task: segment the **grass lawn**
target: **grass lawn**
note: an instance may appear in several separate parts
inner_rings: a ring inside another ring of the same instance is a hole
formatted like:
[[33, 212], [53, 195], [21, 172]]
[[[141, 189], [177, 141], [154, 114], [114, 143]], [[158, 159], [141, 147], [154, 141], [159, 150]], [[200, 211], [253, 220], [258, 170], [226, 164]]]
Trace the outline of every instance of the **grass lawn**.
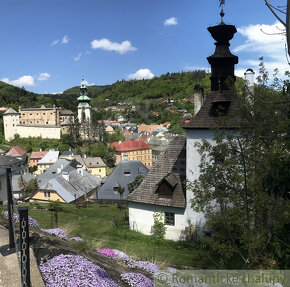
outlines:
[[[128, 212], [127, 208], [119, 210], [116, 205], [102, 206], [98, 204], [90, 204], [86, 207], [77, 207], [72, 204], [62, 205], [63, 209], [58, 215], [58, 219], [59, 227], [67, 232], [69, 237], [76, 236], [80, 236], [89, 242], [93, 247], [97, 249], [106, 247], [120, 250], [131, 256], [139, 258], [141, 260], [148, 260], [154, 262], [164, 262], [170, 265], [183, 266], [189, 266], [197, 268], [209, 268], [215, 266], [210, 266], [210, 262], [205, 255], [205, 251], [202, 251], [199, 244], [179, 242], [175, 242], [168, 240], [157, 240], [151, 236], [147, 236], [124, 228], [113, 228], [112, 223], [112, 218], [119, 219], [123, 218]], [[48, 204], [37, 204], [44, 209], [36, 209], [36, 204], [30, 203], [29, 215], [34, 218], [39, 222], [41, 228], [52, 228], [51, 219], [51, 212], [45, 209]], [[2, 206], [0, 212], [6, 209]], [[56, 227], [54, 222], [53, 228]]]

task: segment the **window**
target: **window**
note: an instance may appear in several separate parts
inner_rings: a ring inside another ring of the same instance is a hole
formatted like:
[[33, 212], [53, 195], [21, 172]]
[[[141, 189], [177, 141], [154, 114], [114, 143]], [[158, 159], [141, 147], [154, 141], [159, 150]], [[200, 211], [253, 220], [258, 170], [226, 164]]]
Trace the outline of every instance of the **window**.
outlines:
[[175, 215], [174, 213], [166, 212], [165, 213], [165, 225], [169, 225], [174, 226], [175, 224]]
[[124, 173], [125, 176], [130, 176], [131, 174], [130, 170], [125, 170]]
[[101, 169], [99, 169], [99, 172], [101, 172]]
[[50, 191], [44, 191], [44, 197], [50, 197]]

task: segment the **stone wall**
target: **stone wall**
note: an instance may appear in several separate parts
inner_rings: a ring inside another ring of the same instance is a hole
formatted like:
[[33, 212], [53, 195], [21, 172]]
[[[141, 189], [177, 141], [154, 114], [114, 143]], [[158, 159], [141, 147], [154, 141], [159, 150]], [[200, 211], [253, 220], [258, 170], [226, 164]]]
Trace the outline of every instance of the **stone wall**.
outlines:
[[17, 134], [19, 134], [19, 136], [23, 138], [34, 137], [48, 138], [55, 139], [60, 139], [61, 137], [61, 127], [59, 126], [46, 126], [28, 125], [18, 125], [17, 128]]

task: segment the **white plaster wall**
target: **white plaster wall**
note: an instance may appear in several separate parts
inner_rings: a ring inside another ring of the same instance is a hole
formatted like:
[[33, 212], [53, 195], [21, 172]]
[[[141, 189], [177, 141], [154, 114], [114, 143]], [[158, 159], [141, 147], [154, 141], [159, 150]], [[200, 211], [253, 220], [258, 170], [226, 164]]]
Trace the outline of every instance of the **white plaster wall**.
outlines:
[[17, 132], [17, 126], [19, 123], [19, 114], [9, 114], [3, 116], [4, 132], [5, 140], [9, 141], [14, 139], [14, 136]]
[[[186, 163], [186, 177], [188, 181], [192, 182], [198, 179], [200, 175], [200, 167], [199, 169], [200, 161], [200, 155], [195, 144], [203, 139], [207, 140], [214, 145], [215, 143], [213, 140], [214, 135], [214, 131], [203, 129], [205, 130], [199, 129], [192, 130], [187, 130], [187, 149], [186, 153], [187, 158]], [[191, 201], [193, 198], [193, 193], [191, 190], [187, 190], [186, 193], [187, 204], [186, 205], [186, 224], [190, 220], [192, 225], [202, 227], [205, 222], [205, 218], [203, 213], [198, 213], [193, 211], [191, 207]]]
[[[90, 108], [86, 108], [85, 111], [85, 118], [90, 121], [91, 121], [91, 110]], [[82, 108], [78, 108], [78, 118], [80, 124], [82, 121]]]
[[165, 237], [166, 239], [175, 240], [175, 241], [181, 239], [182, 233], [185, 228], [185, 209], [179, 208], [160, 206], [131, 202], [129, 202], [129, 219], [130, 229], [134, 230], [147, 235], [152, 235], [152, 231], [154, 223], [153, 216], [154, 212], [170, 212], [175, 214], [175, 225], [173, 226], [166, 225], [167, 229]]
[[19, 137], [28, 138], [29, 136], [32, 137], [39, 137], [43, 138], [60, 139], [61, 137], [61, 127], [53, 126], [44, 127], [42, 126], [30, 126], [18, 125], [17, 128], [17, 133], [21, 136]]

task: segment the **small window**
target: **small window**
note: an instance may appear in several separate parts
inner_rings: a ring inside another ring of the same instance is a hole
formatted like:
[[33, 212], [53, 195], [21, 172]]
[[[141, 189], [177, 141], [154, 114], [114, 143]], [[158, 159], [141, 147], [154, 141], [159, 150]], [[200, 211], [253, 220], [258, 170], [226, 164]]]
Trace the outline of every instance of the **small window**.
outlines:
[[101, 169], [99, 169], [99, 172], [101, 172]]
[[175, 224], [175, 215], [174, 213], [166, 212], [165, 213], [165, 225], [169, 225], [174, 226]]
[[44, 197], [50, 197], [50, 192], [48, 191], [44, 191]]
[[125, 176], [130, 176], [131, 174], [130, 170], [125, 170], [124, 173]]

